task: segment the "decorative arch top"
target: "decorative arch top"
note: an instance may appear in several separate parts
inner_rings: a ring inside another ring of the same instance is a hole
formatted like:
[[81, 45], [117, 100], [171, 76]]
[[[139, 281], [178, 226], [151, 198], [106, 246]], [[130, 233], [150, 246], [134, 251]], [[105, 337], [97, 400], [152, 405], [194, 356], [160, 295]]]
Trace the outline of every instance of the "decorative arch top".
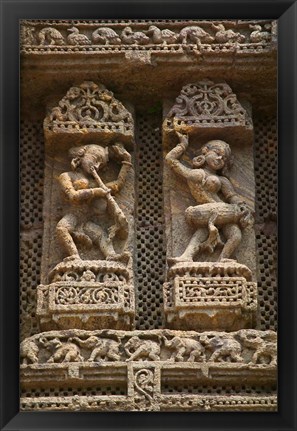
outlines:
[[66, 136], [70, 135], [72, 140], [75, 135], [81, 140], [90, 141], [97, 136], [107, 144], [115, 139], [120, 139], [125, 142], [132, 142], [134, 134], [134, 123], [132, 115], [122, 103], [115, 98], [112, 92], [107, 89], [101, 84], [98, 85], [91, 81], [85, 81], [81, 85], [71, 87], [60, 101], [56, 107], [52, 108], [51, 113], [44, 119], [44, 130], [46, 137], [51, 142], [54, 137], [63, 135]]
[[182, 89], [174, 104], [168, 113], [164, 122], [164, 130], [165, 134], [174, 131], [182, 131], [192, 134], [203, 134], [204, 132], [211, 135], [213, 133], [217, 136], [222, 134], [222, 138], [225, 133], [240, 131], [250, 136], [253, 128], [251, 118], [247, 110], [241, 104], [238, 100], [236, 95], [226, 82], [215, 83], [209, 80], [205, 80], [198, 82], [185, 85]]

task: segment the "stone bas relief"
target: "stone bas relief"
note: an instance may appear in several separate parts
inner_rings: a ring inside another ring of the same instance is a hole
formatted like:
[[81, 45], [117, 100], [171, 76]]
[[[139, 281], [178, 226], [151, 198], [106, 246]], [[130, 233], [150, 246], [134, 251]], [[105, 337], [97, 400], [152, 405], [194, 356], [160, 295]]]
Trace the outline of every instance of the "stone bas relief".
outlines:
[[[243, 378], [246, 384], [261, 383], [270, 384], [274, 382], [276, 377], [276, 334], [272, 331], [259, 331], [246, 329], [230, 333], [222, 332], [188, 332], [164, 330], [142, 331], [83, 331], [77, 330], [42, 333], [25, 340], [21, 345], [21, 373], [23, 385], [29, 388], [37, 388], [41, 377], [48, 388], [58, 380], [60, 385], [64, 383], [76, 387], [81, 385], [82, 381], [89, 386], [104, 382], [107, 378], [109, 383], [127, 386], [127, 395], [115, 398], [115, 410], [121, 410], [121, 404], [132, 410], [161, 410], [170, 400], [170, 396], [162, 392], [162, 385], [170, 383], [179, 384], [183, 382], [209, 385], [241, 382]], [[98, 400], [90, 398], [85, 406], [87, 410], [93, 410]], [[188, 397], [203, 409], [208, 408], [201, 404], [201, 396]], [[37, 405], [38, 399], [23, 399], [24, 406]], [[248, 409], [248, 401], [243, 397], [237, 401]], [[212, 401], [218, 411], [223, 404], [217, 400]], [[72, 401], [65, 396], [63, 402], [68, 403]], [[76, 409], [73, 402], [69, 406], [70, 410]], [[271, 399], [267, 398], [266, 402], [271, 403]], [[183, 410], [180, 403], [177, 408]]]
[[[51, 189], [49, 212], [55, 203], [62, 209], [62, 216], [55, 225], [50, 219], [45, 227], [44, 249], [51, 251], [44, 254], [44, 265], [49, 269], [45, 281], [51, 283], [39, 285], [37, 293], [37, 313], [42, 329], [92, 328], [95, 326], [127, 329], [133, 326], [134, 312], [134, 293], [132, 267], [131, 238], [131, 213], [127, 215], [118, 202], [118, 197], [125, 188], [133, 171], [131, 155], [124, 145], [133, 140], [133, 120], [131, 115], [122, 104], [115, 99], [110, 91], [91, 82], [86, 82], [77, 87], [72, 87], [45, 120], [44, 125], [47, 150], [51, 164], [60, 168], [59, 160], [51, 154], [59, 149], [68, 169], [51, 179], [60, 190], [55, 196]], [[102, 171], [114, 173], [116, 165], [117, 172], [111, 181], [103, 181]], [[50, 241], [48, 230], [54, 232], [55, 244]], [[133, 201], [130, 197], [130, 205], [133, 212]], [[60, 260], [54, 263], [54, 257]]]
[[[249, 82], [251, 71], [240, 74], [241, 67], [254, 65], [268, 74], [275, 69], [276, 23], [272, 21], [209, 21], [56, 21], [26, 20], [21, 24], [21, 50], [25, 69], [32, 64], [39, 72], [42, 59], [49, 68], [57, 66], [57, 89], [39, 101], [39, 112], [46, 112], [43, 122], [44, 173], [42, 249], [40, 253], [40, 276], [34, 286], [32, 322], [36, 322], [33, 330], [25, 332], [20, 344], [21, 409], [28, 411], [276, 411], [277, 337], [274, 325], [262, 325], [267, 296], [262, 278], [258, 276], [256, 234], [259, 239], [259, 225], [256, 205], [254, 156], [256, 111], [262, 99], [256, 102]], [[221, 73], [220, 63], [232, 64], [232, 72]], [[157, 323], [149, 318], [154, 313], [159, 316]], [[174, 76], [169, 74], [169, 65], [175, 69]]]
[[[165, 202], [172, 216], [167, 218], [168, 252], [168, 281], [164, 284], [165, 310], [167, 322], [172, 328], [234, 330], [246, 327], [251, 327], [255, 324], [257, 308], [257, 286], [243, 254], [241, 263], [237, 262], [235, 254], [243, 242], [249, 243], [250, 252], [254, 246], [254, 235], [252, 228], [254, 221], [253, 211], [243, 197], [234, 188], [232, 181], [233, 154], [230, 145], [235, 146], [239, 140], [241, 146], [252, 147], [252, 122], [249, 114], [241, 105], [227, 83], [215, 83], [208, 80], [195, 84], [190, 84], [185, 86], [164, 121], [164, 147], [170, 145], [173, 140], [178, 143], [165, 155], [165, 162], [169, 169], [165, 173], [165, 182], [168, 187], [168, 195]], [[189, 191], [193, 205], [189, 205], [182, 193], [178, 196], [171, 188], [173, 174], [180, 178]], [[196, 156], [191, 158], [190, 167], [181, 160], [190, 146], [195, 149], [200, 148]], [[175, 214], [175, 207], [180, 207], [185, 200], [185, 210]], [[251, 205], [254, 191], [251, 186], [249, 197]], [[182, 250], [178, 256], [169, 255], [176, 253], [175, 249]], [[190, 228], [191, 233], [188, 241], [184, 241]], [[220, 138], [229, 136], [230, 144]]]
[[[231, 153], [230, 146], [222, 140], [211, 140], [202, 147], [200, 156], [196, 157], [192, 162], [193, 169], [185, 167], [179, 160], [188, 145], [188, 137], [183, 135], [179, 134], [180, 142], [166, 157], [166, 161], [175, 172], [186, 180], [192, 195], [198, 205], [187, 208], [185, 215], [187, 222], [197, 229], [182, 255], [171, 259], [172, 262], [193, 261], [194, 256], [202, 249], [212, 253], [217, 246], [223, 246], [218, 261], [229, 261], [241, 241], [241, 230], [253, 224], [253, 217], [245, 202], [235, 193], [231, 181], [225, 176], [216, 174], [231, 166]], [[207, 240], [200, 241], [202, 227], [207, 227]], [[225, 243], [222, 242], [218, 227], [220, 227], [225, 237]], [[222, 198], [218, 197], [221, 191]]]
[[72, 25], [65, 22], [56, 22], [55, 26], [47, 26], [45, 21], [24, 21], [21, 35], [22, 47], [27, 53], [33, 52], [68, 51], [76, 47], [85, 51], [96, 51], [98, 46], [120, 48], [131, 45], [147, 49], [174, 46], [178, 49], [195, 49], [207, 52], [223, 50], [225, 52], [237, 49], [242, 51], [267, 49], [271, 43], [275, 43], [276, 37], [276, 29], [275, 24], [268, 21], [258, 24], [250, 24], [245, 20], [216, 22], [206, 21], [199, 23], [189, 21], [189, 25], [172, 21], [172, 29], [166, 28], [166, 24], [162, 23], [158, 24], [132, 23], [126, 26], [125, 22], [108, 24], [103, 22], [101, 26], [92, 21], [87, 21]]

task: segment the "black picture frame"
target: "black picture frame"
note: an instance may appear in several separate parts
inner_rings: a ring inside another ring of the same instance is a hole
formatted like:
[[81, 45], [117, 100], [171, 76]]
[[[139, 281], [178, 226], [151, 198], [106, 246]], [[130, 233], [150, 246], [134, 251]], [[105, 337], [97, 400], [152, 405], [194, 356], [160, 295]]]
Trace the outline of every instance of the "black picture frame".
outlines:
[[[1, 157], [1, 327], [1, 431], [24, 430], [170, 430], [259, 430], [282, 431], [297, 430], [297, 338], [296, 299], [297, 295], [296, 274], [296, 239], [297, 201], [296, 196], [297, 174], [297, 133], [296, 129], [297, 119], [296, 99], [297, 79], [297, 2], [290, 0], [242, 0], [150, 1], [49, 1], [1, 0], [1, 51], [2, 55], [1, 70]], [[278, 255], [279, 269], [278, 277], [279, 295], [279, 402], [278, 412], [270, 413], [145, 413], [114, 413], [23, 412], [19, 412], [19, 315], [18, 311], [19, 295], [19, 201], [18, 197], [19, 177], [18, 135], [19, 125], [19, 44], [18, 39], [20, 19], [92, 19], [103, 19], [180, 18], [279, 19], [278, 82], [279, 190]]]

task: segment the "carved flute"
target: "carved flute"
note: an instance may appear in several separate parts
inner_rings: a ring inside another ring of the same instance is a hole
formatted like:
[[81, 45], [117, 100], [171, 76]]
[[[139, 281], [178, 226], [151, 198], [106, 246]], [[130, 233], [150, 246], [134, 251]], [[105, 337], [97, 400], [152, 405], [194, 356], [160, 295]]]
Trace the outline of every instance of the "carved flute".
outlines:
[[[125, 215], [111, 194], [110, 190], [106, 195], [107, 201], [114, 216], [116, 220], [115, 221], [115, 226], [118, 228], [115, 230], [113, 230], [109, 237], [111, 239], [115, 236], [116, 232], [121, 228], [128, 228], [128, 222]], [[108, 190], [106, 186], [95, 169], [92, 169], [92, 174], [98, 185], [100, 187], [106, 190]]]

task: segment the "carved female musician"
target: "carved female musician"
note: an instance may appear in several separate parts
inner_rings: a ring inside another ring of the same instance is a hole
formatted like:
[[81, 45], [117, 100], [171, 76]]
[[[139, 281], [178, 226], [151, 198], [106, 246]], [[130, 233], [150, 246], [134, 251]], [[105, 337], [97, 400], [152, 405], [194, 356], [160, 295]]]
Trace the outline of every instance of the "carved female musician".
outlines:
[[[88, 145], [70, 148], [69, 154], [72, 159], [71, 163], [72, 171], [62, 173], [58, 179], [69, 205], [69, 212], [58, 222], [56, 230], [58, 237], [68, 254], [68, 258], [80, 258], [76, 243], [90, 247], [94, 244], [98, 246], [107, 260], [119, 260], [124, 256], [116, 253], [112, 241], [115, 236], [124, 241], [128, 235], [128, 223], [124, 214], [116, 202], [112, 195], [116, 193], [123, 187], [128, 173], [131, 168], [131, 156], [120, 143], [112, 146], [111, 150], [116, 158], [120, 159], [122, 166], [117, 179], [105, 185], [99, 176], [98, 171], [109, 162], [109, 148], [96, 145]], [[100, 218], [108, 213], [108, 219], [114, 222], [107, 230], [100, 225]]]
[[[175, 172], [186, 180], [193, 197], [198, 205], [188, 207], [185, 213], [186, 221], [197, 229], [196, 230], [182, 255], [178, 257], [169, 259], [173, 262], [186, 261], [192, 261], [197, 253], [204, 250], [212, 253], [217, 245], [223, 245], [218, 261], [230, 259], [241, 241], [242, 236], [241, 230], [253, 224], [253, 217], [251, 211], [241, 197], [237, 195], [231, 183], [226, 174], [231, 166], [232, 160], [230, 147], [226, 142], [219, 140], [213, 140], [208, 142], [201, 148], [201, 155], [192, 159], [192, 168], [186, 167], [180, 160], [188, 145], [188, 136], [178, 132], [179, 144], [166, 155], [166, 162]], [[226, 241], [223, 243], [218, 229], [222, 231]], [[208, 228], [208, 238], [205, 234], [205, 228]]]

